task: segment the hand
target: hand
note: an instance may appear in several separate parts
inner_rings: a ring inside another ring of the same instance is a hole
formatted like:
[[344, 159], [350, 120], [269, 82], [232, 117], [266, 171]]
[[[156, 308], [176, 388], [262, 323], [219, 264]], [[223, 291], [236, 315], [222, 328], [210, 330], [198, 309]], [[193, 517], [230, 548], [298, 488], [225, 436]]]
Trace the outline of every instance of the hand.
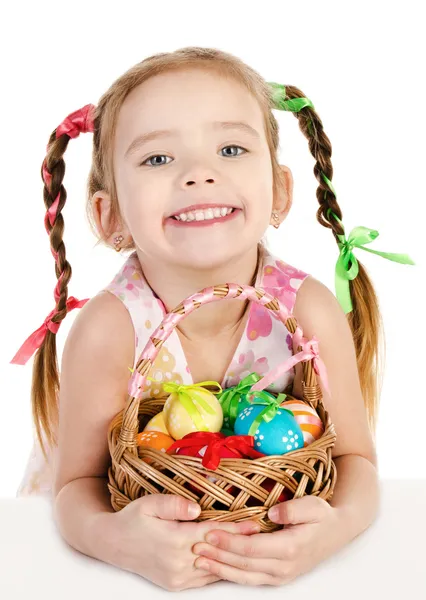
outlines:
[[339, 509], [331, 506], [328, 502], [318, 497], [308, 495], [301, 498], [293, 499], [276, 505], [277, 515], [270, 509], [268, 515], [271, 521], [288, 526], [281, 530], [270, 533], [261, 533], [249, 536], [234, 534], [216, 530], [206, 535], [205, 542], [197, 543], [193, 548], [194, 553], [201, 555], [195, 562], [195, 566], [227, 580], [246, 585], [280, 585], [288, 583], [301, 574], [308, 571], [339, 549], [345, 542]]
[[[138, 574], [169, 591], [176, 591], [203, 586], [221, 579], [222, 578], [208, 571], [204, 571], [194, 566], [195, 557], [192, 551], [193, 545], [204, 540], [207, 533], [213, 530], [221, 533], [236, 534], [242, 537], [251, 533], [260, 531], [260, 526], [252, 521], [237, 523], [203, 522], [198, 523], [186, 522], [198, 517], [201, 507], [196, 503], [176, 495], [152, 494], [133, 501], [120, 511], [115, 513], [108, 513], [108, 517], [113, 517], [115, 524], [114, 530], [116, 534], [110, 545], [116, 549], [112, 563], [123, 569]], [[189, 507], [195, 507], [196, 511], [193, 515], [188, 512]]]

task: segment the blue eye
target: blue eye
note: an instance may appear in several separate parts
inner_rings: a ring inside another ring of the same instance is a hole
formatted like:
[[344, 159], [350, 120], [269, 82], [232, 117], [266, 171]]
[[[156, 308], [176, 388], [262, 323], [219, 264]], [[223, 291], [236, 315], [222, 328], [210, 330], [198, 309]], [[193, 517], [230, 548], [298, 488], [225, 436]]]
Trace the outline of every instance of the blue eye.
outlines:
[[[151, 166], [161, 166], [169, 163], [161, 162], [157, 162], [156, 164], [146, 164], [153, 159], [165, 157], [166, 158], [171, 158], [165, 155], [152, 155], [142, 162], [140, 166], [144, 165]], [[225, 146], [222, 150], [226, 148], [239, 148], [247, 152], [247, 151], [244, 147], [234, 145], [234, 146], [230, 145], [232, 146]], [[234, 157], [239, 156], [241, 155], [239, 154], [229, 154], [229, 152], [226, 156]]]

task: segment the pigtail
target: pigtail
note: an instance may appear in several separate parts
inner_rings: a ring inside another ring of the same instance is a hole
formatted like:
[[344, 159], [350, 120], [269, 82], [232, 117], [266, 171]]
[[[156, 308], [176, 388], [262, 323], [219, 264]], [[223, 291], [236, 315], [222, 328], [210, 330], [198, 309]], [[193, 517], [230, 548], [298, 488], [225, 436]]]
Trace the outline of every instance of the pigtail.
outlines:
[[57, 282], [54, 292], [55, 307], [46, 318], [41, 326], [29, 336], [11, 361], [12, 364], [25, 364], [35, 351], [32, 375], [31, 394], [32, 414], [38, 440], [44, 456], [47, 461], [46, 442], [50, 448], [58, 444], [57, 435], [59, 423], [58, 399], [59, 393], [59, 371], [56, 344], [56, 334], [62, 321], [71, 310], [82, 307], [89, 299], [79, 300], [72, 296], [68, 297], [68, 287], [72, 274], [71, 266], [67, 260], [65, 246], [63, 241], [64, 223], [62, 213], [67, 197], [63, 182], [65, 171], [64, 155], [71, 137], [78, 137], [80, 132], [93, 131], [92, 105], [87, 105], [81, 109], [70, 114], [51, 134], [47, 148], [47, 154], [42, 164], [41, 174], [44, 184], [43, 195], [46, 211], [44, 222], [45, 228], [50, 240], [51, 252], [55, 260], [55, 271]]
[[[355, 346], [360, 382], [371, 433], [375, 437], [378, 406], [383, 380], [383, 372], [385, 351], [383, 323], [376, 293], [371, 280], [362, 264], [357, 260], [359, 269], [357, 276], [349, 281], [349, 287], [352, 309], [347, 315]], [[338, 236], [345, 233], [341, 222], [342, 212], [335, 195], [323, 175], [331, 182], [333, 175], [333, 167], [331, 161], [332, 149], [330, 141], [323, 129], [323, 123], [309, 100], [304, 107], [293, 114], [298, 118], [299, 126], [308, 141], [310, 151], [315, 159], [314, 174], [319, 183], [316, 193], [319, 206], [316, 215], [318, 222], [325, 227], [330, 228], [338, 246], [341, 242]], [[286, 99], [307, 99], [297, 87], [285, 86]], [[333, 212], [339, 220], [334, 219]]]
[[[65, 174], [65, 163], [63, 157], [68, 146], [70, 139], [66, 134], [56, 140], [56, 129], [50, 136], [47, 155], [41, 170], [44, 183], [43, 197], [47, 212], [45, 222], [45, 227], [50, 239], [51, 252], [55, 259], [55, 274], [58, 281], [55, 291], [56, 302], [55, 313], [51, 319], [51, 323], [60, 324], [67, 314], [68, 285], [72, 275], [71, 265], [67, 262], [65, 245], [63, 241], [64, 223], [62, 212], [66, 202], [67, 194], [62, 182]], [[59, 374], [56, 343], [56, 334], [48, 328], [45, 336], [35, 355], [32, 375], [31, 398], [32, 412], [38, 438], [44, 454], [45, 450], [42, 438], [44, 432], [49, 446], [57, 445]], [[56, 211], [56, 217], [51, 225], [48, 216], [49, 212], [57, 197], [59, 198]]]

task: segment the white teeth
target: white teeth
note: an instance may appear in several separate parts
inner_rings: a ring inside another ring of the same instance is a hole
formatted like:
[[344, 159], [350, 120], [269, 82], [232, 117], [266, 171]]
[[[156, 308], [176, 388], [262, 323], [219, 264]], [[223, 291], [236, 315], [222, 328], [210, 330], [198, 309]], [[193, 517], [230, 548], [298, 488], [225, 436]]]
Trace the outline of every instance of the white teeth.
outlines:
[[190, 211], [186, 213], [181, 213], [177, 216], [173, 217], [177, 220], [187, 221], [189, 222], [195, 220], [199, 221], [212, 219], [216, 218], [223, 217], [229, 214], [234, 210], [233, 208], [219, 207], [215, 207], [202, 210]]

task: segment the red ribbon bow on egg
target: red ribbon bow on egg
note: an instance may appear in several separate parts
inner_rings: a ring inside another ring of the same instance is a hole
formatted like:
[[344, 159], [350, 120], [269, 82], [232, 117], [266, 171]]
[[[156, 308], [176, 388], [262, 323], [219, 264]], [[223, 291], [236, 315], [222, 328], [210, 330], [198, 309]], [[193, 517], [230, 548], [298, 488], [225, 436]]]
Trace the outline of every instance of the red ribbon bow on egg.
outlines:
[[236, 458], [248, 457], [253, 459], [266, 456], [254, 449], [254, 440], [253, 436], [244, 435], [226, 436], [221, 433], [199, 432], [193, 432], [176, 441], [168, 448], [167, 453], [173, 453], [173, 451], [182, 448], [189, 448], [200, 449], [207, 446], [204, 456], [202, 458], [202, 465], [206, 468], [212, 470], [216, 470], [221, 459], [220, 450], [225, 448], [234, 453]]

